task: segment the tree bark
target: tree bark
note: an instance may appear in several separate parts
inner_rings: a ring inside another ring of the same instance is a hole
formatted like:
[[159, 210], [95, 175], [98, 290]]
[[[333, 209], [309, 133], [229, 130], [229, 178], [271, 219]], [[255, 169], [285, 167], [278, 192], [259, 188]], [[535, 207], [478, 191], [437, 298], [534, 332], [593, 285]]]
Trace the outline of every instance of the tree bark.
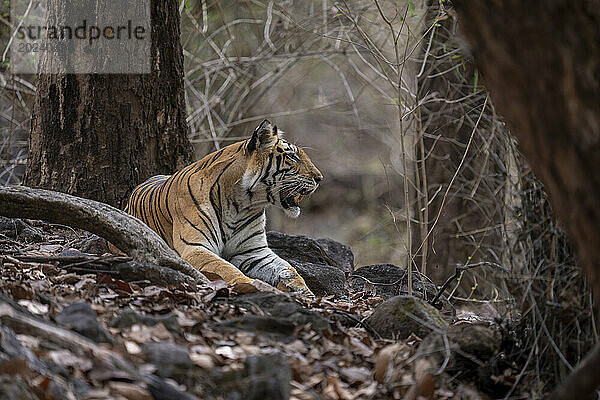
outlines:
[[109, 205], [61, 193], [39, 189], [35, 189], [19, 186], [0, 186], [0, 215], [13, 218], [41, 219], [54, 223], [58, 223], [85, 230], [107, 239], [121, 250], [139, 261], [146, 262], [171, 268], [194, 278], [196, 282], [208, 283], [208, 279], [192, 266], [184, 260], [162, 240], [159, 235], [138, 219]]
[[[183, 59], [180, 37], [178, 2], [170, 0], [151, 0], [151, 74], [40, 74], [38, 78], [36, 99], [33, 111], [31, 132], [29, 140], [29, 155], [24, 183], [29, 186], [54, 190], [104, 202], [118, 207], [123, 206], [131, 190], [142, 181], [155, 174], [169, 174], [192, 161], [192, 150], [187, 135], [183, 75]], [[49, 8], [58, 7], [61, 0], [49, 3]]]
[[[505, 118], [519, 142], [520, 148], [550, 195], [555, 211], [573, 241], [580, 261], [586, 271], [596, 295], [600, 294], [600, 197], [600, 45], [600, 9], [595, 2], [561, 0], [549, 2], [538, 0], [525, 2], [514, 0], [469, 1], [454, 0], [463, 31], [472, 49], [475, 61], [498, 109]], [[568, 381], [571, 386], [585, 387], [587, 394], [578, 393], [577, 398], [583, 398], [600, 384], [598, 346], [589, 360], [594, 366], [577, 370]], [[568, 390], [556, 392], [552, 399], [574, 398]]]
[[455, 2], [460, 16], [461, 27], [471, 46], [476, 63], [497, 107], [508, 122], [532, 168], [541, 179], [550, 195], [555, 210], [575, 244], [578, 256], [596, 290], [600, 290], [600, 270], [596, 267], [600, 256], [600, 83], [598, 77], [600, 73], [600, 9], [592, 2], [572, 2], [567, 0], [548, 2], [537, 0], [529, 2], [495, 0], [471, 2], [460, 0]]

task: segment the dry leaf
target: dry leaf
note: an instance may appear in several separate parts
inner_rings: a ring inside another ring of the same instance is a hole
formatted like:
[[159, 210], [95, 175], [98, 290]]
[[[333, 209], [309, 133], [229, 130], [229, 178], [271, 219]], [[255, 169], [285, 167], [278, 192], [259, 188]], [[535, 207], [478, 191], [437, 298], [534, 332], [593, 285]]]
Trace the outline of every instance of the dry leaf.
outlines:
[[49, 306], [45, 304], [43, 304], [29, 300], [19, 300], [18, 303], [20, 305], [27, 308], [27, 310], [33, 314], [40, 315], [47, 315], [49, 310]]
[[125, 347], [128, 353], [131, 354], [140, 354], [142, 351], [141, 347], [136, 343], [132, 341], [125, 341]]
[[173, 338], [172, 334], [167, 330], [162, 322], [156, 325], [151, 327], [141, 324], [136, 324], [132, 325], [130, 330], [127, 336], [132, 340], [140, 344], [146, 343], [153, 339], [156, 340], [172, 340]]
[[339, 380], [336, 376], [329, 376], [327, 379], [327, 385], [323, 394], [327, 397], [338, 400], [353, 400], [353, 397], [347, 389], [343, 387]]
[[153, 398], [151, 394], [145, 389], [137, 385], [129, 383], [123, 382], [116, 382], [112, 381], [107, 384], [110, 389], [111, 394], [114, 394], [122, 396], [128, 400], [152, 400]]
[[406, 350], [408, 346], [403, 343], [394, 343], [396, 344], [389, 345], [380, 350], [377, 359], [375, 366], [374, 379], [379, 383], [385, 383], [390, 380], [394, 365], [394, 361], [399, 354], [404, 350]]
[[213, 358], [209, 355], [207, 354], [191, 353], [190, 356], [191, 361], [196, 365], [202, 368], [209, 369], [209, 368], [213, 368], [215, 364]]
[[340, 370], [340, 374], [343, 379], [351, 385], [364, 382], [370, 379], [371, 373], [367, 368], [363, 367], [349, 367], [347, 368], [343, 368]]
[[93, 365], [92, 361], [88, 358], [82, 358], [74, 354], [68, 350], [62, 349], [64, 350], [54, 350], [49, 352], [48, 355], [51, 360], [58, 365], [65, 367], [70, 367], [77, 368], [83, 371], [88, 371], [92, 369]]
[[215, 349], [215, 353], [224, 357], [231, 359], [238, 359], [238, 358], [234, 352], [233, 348], [230, 346], [222, 346]]
[[102, 284], [110, 287], [114, 289], [117, 289], [125, 292], [130, 294], [134, 293], [131, 287], [127, 282], [121, 280], [112, 278], [109, 274], [99, 274], [97, 282], [98, 284]]

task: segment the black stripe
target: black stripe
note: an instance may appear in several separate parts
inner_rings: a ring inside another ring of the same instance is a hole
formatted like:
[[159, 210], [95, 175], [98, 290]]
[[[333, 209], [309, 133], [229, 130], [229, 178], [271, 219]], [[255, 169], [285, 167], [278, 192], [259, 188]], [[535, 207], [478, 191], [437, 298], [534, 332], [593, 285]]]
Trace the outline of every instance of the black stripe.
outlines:
[[[172, 224], [172, 218], [170, 218], [170, 214], [168, 211], [168, 204], [164, 193], [166, 190], [167, 182], [168, 182], [170, 177], [169, 177], [165, 179], [164, 180], [158, 190], [158, 194], [157, 205], [159, 211], [162, 218], [166, 220], [170, 223]], [[164, 199], [165, 203], [165, 208], [161, 207], [161, 200]], [[169, 217], [164, 213], [164, 209], [166, 209], [168, 213]]]
[[246, 254], [252, 253], [253, 252], [259, 250], [267, 249], [269, 247], [265, 245], [264, 245], [262, 246], [261, 246], [249, 249], [242, 252], [236, 253], [232, 258]]
[[217, 247], [217, 243], [214, 237], [212, 242], [203, 230], [199, 228], [184, 215], [183, 216], [183, 217], [187, 223], [188, 223], [196, 230], [210, 243]]
[[217, 221], [222, 237], [224, 243], [226, 239], [225, 233], [222, 226], [222, 211], [220, 205], [217, 205], [213, 198], [213, 194], [216, 186], [218, 190], [219, 201], [220, 199], [220, 186], [219, 181], [222, 176], [226, 170], [230, 167], [232, 163], [237, 160], [233, 159], [227, 164], [219, 174], [211, 187], [209, 191], [209, 199], [217, 215]]
[[157, 181], [153, 181], [150, 187], [149, 192], [149, 196], [147, 204], [150, 213], [150, 217], [154, 226], [153, 228], [164, 240], [168, 240], [166, 238], [166, 233], [160, 222], [160, 218], [158, 215], [158, 208], [155, 203], [156, 197], [156, 187], [153, 183]]
[[284, 174], [292, 170], [291, 166], [290, 168], [284, 168], [280, 169], [273, 174], [272, 177], [274, 179], [279, 175]]
[[[256, 214], [252, 214], [248, 216], [243, 218], [236, 221], [231, 224], [229, 224], [225, 222], [225, 224], [230, 230], [234, 230], [238, 228], [239, 224], [241, 224], [248, 221], [251, 217], [252, 218], [256, 216]], [[259, 212], [260, 215], [263, 212]]]
[[264, 175], [261, 180], [264, 183], [269, 176], [272, 163], [274, 154], [270, 152], [269, 156], [269, 160], [266, 166], [266, 168], [263, 174], [265, 174]]
[[[246, 273], [250, 272], [258, 266], [261, 262], [270, 257], [274, 256], [275, 255], [271, 253], [267, 255], [251, 262], [247, 269], [243, 270], [242, 272]], [[240, 270], [241, 270], [241, 266], [245, 263], [242, 263], [240, 266]]]
[[216, 230], [215, 230], [211, 220], [207, 214], [202, 210], [199, 203], [193, 194], [191, 188], [190, 184], [191, 174], [188, 178], [187, 183], [188, 191], [197, 209], [201, 215], [201, 219], [208, 230], [215, 243], [218, 244], [218, 242], [216, 234]]
[[169, 197], [171, 188], [174, 180], [172, 176], [165, 185], [165, 189], [166, 193], [164, 194], [165, 208], [170, 219], [171, 223], [173, 223], [173, 219], [169, 206]]
[[239, 226], [232, 232], [232, 236], [236, 234], [241, 231], [248, 226], [254, 221], [265, 213], [262, 211], [252, 216], [245, 222], [240, 226]]
[[242, 244], [255, 237], [264, 233], [264, 229], [259, 229], [261, 230], [256, 231], [250, 235], [245, 237], [242, 241], [238, 243], [238, 247], [241, 247]]
[[205, 245], [201, 243], [190, 242], [185, 240], [180, 233], [179, 238], [184, 244], [197, 247], [202, 247], [212, 253], [212, 249], [209, 248]]

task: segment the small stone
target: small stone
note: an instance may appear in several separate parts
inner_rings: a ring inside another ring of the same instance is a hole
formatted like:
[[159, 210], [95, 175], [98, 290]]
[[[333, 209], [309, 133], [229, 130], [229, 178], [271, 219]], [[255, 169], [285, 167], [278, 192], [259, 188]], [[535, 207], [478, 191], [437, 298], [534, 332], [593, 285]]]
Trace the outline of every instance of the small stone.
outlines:
[[77, 249], [84, 253], [96, 254], [100, 254], [109, 253], [110, 251], [108, 246], [108, 242], [103, 238], [99, 237], [95, 235], [90, 235], [90, 237], [84, 239], [79, 242], [75, 245]]
[[502, 335], [498, 326], [484, 322], [468, 323], [470, 322], [463, 322], [451, 326], [447, 331], [448, 339], [457, 344], [463, 352], [484, 360], [486, 360], [495, 355], [499, 352], [502, 342]]
[[161, 323], [172, 333], [178, 335], [180, 331], [180, 326], [176, 315], [172, 313], [157, 316], [145, 314], [140, 314], [129, 308], [125, 308], [120, 314], [112, 319], [109, 324], [110, 327], [122, 329], [130, 327], [135, 324], [142, 324], [146, 326], [151, 327]]
[[166, 378], [172, 378], [178, 381], [185, 376], [187, 372], [193, 365], [189, 355], [188, 349], [171, 342], [158, 342], [156, 343], [148, 343], [143, 345], [142, 349], [149, 362], [153, 364], [157, 367], [157, 375]]
[[291, 371], [285, 355], [278, 352], [272, 354], [254, 355], [246, 357], [244, 364], [244, 370], [222, 375], [217, 379], [218, 387], [218, 395], [228, 399], [261, 400], [265, 399], [274, 400], [289, 400], [290, 392]]
[[88, 303], [74, 303], [64, 308], [60, 313], [56, 315], [55, 319], [59, 324], [80, 334], [94, 341], [99, 342], [112, 343], [113, 339], [109, 335], [103, 326], [98, 321], [97, 316]]
[[448, 323], [437, 309], [420, 299], [410, 296], [396, 296], [379, 305], [372, 314], [366, 321], [369, 325], [379, 333], [382, 337], [390, 339], [403, 340], [413, 333], [422, 338], [434, 329], [443, 330], [447, 329]]

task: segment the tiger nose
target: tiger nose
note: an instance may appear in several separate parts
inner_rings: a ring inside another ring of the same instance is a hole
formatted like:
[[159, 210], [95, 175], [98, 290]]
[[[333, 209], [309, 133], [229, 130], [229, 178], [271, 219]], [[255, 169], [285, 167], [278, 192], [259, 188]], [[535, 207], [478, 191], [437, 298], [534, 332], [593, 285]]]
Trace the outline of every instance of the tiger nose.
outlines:
[[317, 175], [313, 177], [314, 182], [318, 185], [323, 179], [323, 176], [321, 175]]

